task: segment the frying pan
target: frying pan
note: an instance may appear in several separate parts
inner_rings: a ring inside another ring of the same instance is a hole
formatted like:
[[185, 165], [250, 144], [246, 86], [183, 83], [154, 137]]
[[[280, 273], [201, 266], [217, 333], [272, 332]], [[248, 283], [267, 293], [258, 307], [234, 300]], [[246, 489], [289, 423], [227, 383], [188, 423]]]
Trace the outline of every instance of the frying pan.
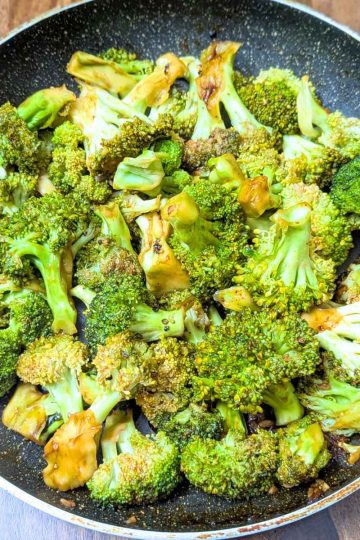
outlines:
[[[256, 74], [259, 70], [274, 66], [293, 69], [298, 75], [309, 73], [325, 104], [332, 109], [338, 108], [348, 115], [360, 115], [360, 41], [356, 34], [296, 4], [290, 6], [283, 1], [258, 0], [94, 0], [54, 12], [22, 27], [0, 44], [0, 104], [9, 98], [15, 105], [39, 88], [71, 82], [65, 74], [65, 66], [72, 53], [79, 48], [94, 54], [111, 46], [121, 46], [142, 54], [156, 56], [168, 50], [184, 55], [198, 53], [214, 38], [242, 41], [244, 45], [239, 52], [237, 63], [246, 74]], [[43, 484], [41, 472], [44, 465], [41, 449], [0, 425], [0, 486], [29, 504], [67, 521], [100, 531], [135, 539], [224, 539], [262, 531], [300, 519], [336, 502], [360, 487], [360, 465], [351, 467], [338, 460], [333, 460], [321, 476], [331, 488], [322, 499], [309, 503], [307, 485], [290, 491], [281, 490], [275, 495], [262, 496], [252, 500], [232, 502], [206, 495], [184, 483], [169, 500], [145, 507], [103, 508], [90, 499], [85, 488], [63, 495], [49, 489]], [[7, 401], [5, 397], [0, 402], [0, 413]]]

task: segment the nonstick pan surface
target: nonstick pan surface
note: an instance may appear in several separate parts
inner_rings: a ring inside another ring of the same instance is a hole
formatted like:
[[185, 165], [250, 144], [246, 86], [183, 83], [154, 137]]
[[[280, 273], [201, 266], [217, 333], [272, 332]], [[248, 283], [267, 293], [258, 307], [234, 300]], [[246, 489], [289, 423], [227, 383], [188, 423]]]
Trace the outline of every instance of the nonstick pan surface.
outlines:
[[[95, 0], [53, 13], [50, 17], [43, 17], [14, 33], [0, 44], [0, 104], [9, 99], [14, 105], [39, 88], [71, 82], [65, 74], [65, 66], [72, 53], [79, 48], [94, 54], [111, 46], [120, 46], [142, 54], [156, 56], [169, 50], [182, 55], [197, 54], [213, 39], [230, 39], [245, 43], [238, 53], [237, 65], [247, 74], [257, 74], [259, 70], [275, 66], [293, 69], [298, 75], [309, 74], [325, 104], [330, 108], [338, 108], [348, 115], [360, 115], [360, 41], [354, 33], [310, 13], [306, 9], [269, 0], [177, 0]], [[280, 490], [276, 495], [259, 497], [248, 502], [231, 502], [204, 494], [184, 483], [168, 501], [148, 506], [132, 508], [104, 508], [91, 500], [85, 488], [64, 495], [49, 489], [43, 484], [41, 472], [44, 465], [41, 449], [0, 425], [0, 486], [32, 505], [62, 519], [97, 530], [130, 538], [167, 539], [210, 539], [229, 538], [261, 531], [297, 520], [334, 503], [360, 487], [360, 466], [349, 467], [345, 463], [334, 460], [321, 476], [330, 487], [323, 499], [313, 502], [308, 500], [308, 486], [303, 486], [290, 491]], [[71, 509], [64, 499], [73, 501], [76, 505]], [[7, 401], [5, 397], [0, 402], [0, 413]]]

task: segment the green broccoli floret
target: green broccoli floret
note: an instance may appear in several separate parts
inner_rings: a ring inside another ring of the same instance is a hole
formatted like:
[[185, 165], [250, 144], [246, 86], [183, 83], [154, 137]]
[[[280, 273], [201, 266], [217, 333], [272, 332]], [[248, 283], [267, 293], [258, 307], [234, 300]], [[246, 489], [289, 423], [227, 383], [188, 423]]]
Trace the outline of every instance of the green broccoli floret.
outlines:
[[262, 70], [256, 78], [249, 81], [243, 79], [235, 78], [234, 83], [236, 89], [241, 99], [245, 105], [258, 121], [265, 125], [270, 127], [283, 134], [295, 134], [299, 133], [298, 117], [297, 112], [297, 96], [301, 86], [301, 80], [295, 76], [291, 70], [275, 68], [271, 68], [267, 70]]
[[189, 276], [176, 257], [167, 240], [170, 233], [170, 228], [168, 222], [164, 221], [158, 213], [148, 213], [137, 218], [136, 221], [141, 233], [141, 250], [139, 256], [139, 262], [145, 274], [147, 287], [150, 291], [159, 296], [170, 291], [187, 289], [189, 286]]
[[193, 178], [188, 172], [182, 169], [178, 169], [170, 176], [164, 176], [161, 186], [162, 191], [167, 195], [172, 195], [180, 193], [186, 187], [192, 184]]
[[19, 106], [17, 110], [18, 115], [27, 125], [30, 130], [46, 129], [53, 126], [60, 116], [66, 116], [69, 109], [70, 104], [76, 100], [75, 94], [67, 89], [65, 85], [58, 87], [52, 87], [38, 91], [30, 96], [23, 102]]
[[358, 385], [360, 380], [360, 302], [356, 302], [348, 305], [335, 305], [325, 308], [315, 308], [302, 316], [311, 328], [318, 332], [317, 338], [322, 348], [331, 354], [326, 356], [325, 365], [327, 372], [331, 372], [335, 378], [348, 381]]
[[2, 415], [2, 422], [7, 428], [19, 433], [25, 438], [30, 440], [40, 445], [44, 445], [51, 435], [62, 425], [63, 421], [57, 404], [50, 395], [39, 392], [36, 387], [28, 383], [19, 383], [9, 402], [5, 408]]
[[102, 447], [104, 462], [95, 473], [87, 485], [90, 491], [91, 497], [102, 502], [122, 504], [133, 504], [150, 503], [169, 495], [180, 481], [179, 453], [176, 447], [164, 433], [159, 433], [154, 437], [148, 437], [142, 434], [136, 429], [131, 410], [114, 412], [107, 420], [102, 440]]
[[154, 341], [159, 339], [163, 336], [182, 336], [184, 332], [184, 315], [182, 309], [169, 311], [152, 309], [147, 303], [150, 298], [139, 275], [118, 274], [109, 277], [99, 288], [86, 313], [85, 335], [92, 350], [96, 350], [97, 346], [104, 343], [106, 339], [122, 331], [127, 330], [140, 334], [147, 341]]
[[350, 304], [360, 301], [360, 265], [358, 261], [350, 265], [345, 273], [340, 276], [336, 292], [336, 299], [339, 303], [346, 304]]
[[49, 337], [42, 337], [32, 342], [20, 356], [16, 368], [17, 374], [23, 382], [42, 386], [47, 389], [59, 407], [64, 422], [68, 421], [69, 415], [83, 410], [82, 398], [76, 377], [88, 360], [87, 346], [67, 335], [58, 335]]
[[302, 418], [304, 414], [304, 410], [299, 400], [294, 387], [290, 381], [286, 381], [288, 382], [272, 385], [264, 391], [263, 400], [265, 404], [273, 408], [277, 426], [283, 426], [289, 424]]
[[48, 335], [51, 330], [52, 316], [51, 311], [45, 299], [41, 293], [35, 292], [28, 289], [18, 290], [4, 295], [0, 302], [0, 395], [4, 394], [14, 385], [16, 378], [16, 364], [20, 353], [23, 348], [27, 346], [38, 337]]
[[277, 465], [277, 442], [275, 436], [264, 430], [260, 430], [256, 433], [244, 439], [242, 430], [240, 436], [236, 436], [236, 429], [232, 429], [233, 424], [238, 418], [233, 416], [232, 420], [224, 420], [229, 433], [220, 441], [197, 438], [191, 441], [184, 449], [181, 458], [181, 468], [189, 482], [207, 493], [225, 497], [229, 499], [247, 498], [267, 492], [273, 484]]
[[270, 219], [273, 224], [269, 230], [260, 230], [254, 231], [254, 248], [245, 265], [239, 269], [239, 275], [233, 280], [246, 288], [259, 306], [272, 306], [281, 311], [288, 309], [298, 311], [305, 310], [315, 304], [320, 304], [328, 300], [332, 294], [335, 278], [335, 263], [331, 258], [324, 259], [310, 249], [312, 238], [311, 224], [313, 212], [307, 203], [300, 203], [293, 206], [277, 211]]
[[340, 168], [333, 178], [330, 190], [330, 196], [337, 207], [345, 214], [352, 213], [359, 214], [360, 212], [358, 203], [360, 192], [360, 156], [359, 156]]
[[166, 139], [164, 140], [159, 140], [153, 145], [153, 149], [158, 157], [161, 161], [164, 172], [166, 176], [170, 176], [174, 173], [181, 167], [183, 152], [183, 144], [179, 141], [171, 139]]
[[186, 409], [174, 414], [163, 414], [156, 422], [158, 429], [166, 433], [170, 440], [182, 451], [189, 442], [196, 438], [219, 440], [221, 438], [224, 428], [224, 421], [222, 416], [217, 409], [211, 410], [204, 404], [190, 404]]
[[280, 484], [286, 488], [291, 488], [303, 483], [317, 478], [321, 469], [325, 467], [331, 459], [331, 455], [327, 447], [327, 443], [319, 423], [314, 421], [310, 416], [306, 417], [296, 422], [292, 423], [284, 429], [280, 429], [277, 434], [279, 445], [279, 465], [276, 476]]
[[338, 266], [347, 259], [349, 252], [353, 245], [350, 225], [347, 219], [342, 215], [329, 196], [329, 194], [324, 192], [316, 185], [307, 185], [301, 182], [286, 186], [281, 192], [282, 204], [283, 208], [287, 208], [300, 203], [307, 203], [311, 208], [311, 231], [310, 250], [324, 259], [331, 258]]
[[244, 308], [240, 313], [230, 313], [220, 325], [211, 327], [204, 340], [197, 345], [196, 356], [197, 375], [194, 380], [195, 396], [197, 400], [219, 399], [228, 403], [244, 412], [260, 412], [266, 390], [271, 391], [272, 385], [279, 384], [297, 377], [313, 373], [320, 361], [318, 344], [314, 333], [297, 314], [288, 314], [283, 318], [276, 318], [268, 311], [254, 311], [250, 308]]
[[302, 392], [299, 396], [302, 403], [321, 424], [324, 431], [338, 434], [348, 436], [360, 431], [360, 389], [355, 387], [348, 383], [340, 381], [330, 376], [327, 380], [310, 380], [308, 385], [303, 385]]
[[308, 184], [317, 183], [321, 189], [328, 186], [333, 176], [344, 162], [344, 159], [337, 149], [326, 147], [303, 137], [296, 135], [286, 135], [283, 139], [283, 160], [282, 165], [277, 174], [278, 179], [285, 184], [289, 184], [299, 182], [304, 182]]
[[67, 272], [64, 267], [65, 255], [70, 255], [70, 267], [72, 267], [71, 245], [75, 243], [88, 228], [88, 207], [75, 198], [54, 193], [40, 198], [32, 197], [25, 202], [20, 210], [14, 214], [10, 220], [1, 220], [1, 243], [3, 250], [1, 257], [1, 266], [10, 277], [20, 277], [29, 272], [29, 263], [39, 270], [43, 278], [46, 290], [46, 297], [54, 316], [53, 330], [69, 333], [76, 333], [76, 321], [77, 315], [68, 293], [71, 271]]
[[[185, 191], [168, 200], [161, 210], [161, 217], [170, 223], [174, 232], [168, 241], [174, 253], [188, 273], [190, 278], [190, 287], [194, 295], [201, 300], [210, 298], [218, 288], [231, 284], [231, 280], [236, 271], [236, 265], [242, 261], [242, 252], [247, 239], [247, 231], [241, 216], [241, 210], [239, 206], [235, 219], [211, 221], [202, 216], [201, 209], [192, 197]], [[208, 202], [211, 203], [211, 195]]]
[[96, 290], [110, 275], [117, 273], [124, 273], [134, 274], [139, 273], [139, 267], [136, 256], [131, 243], [130, 233], [119, 206], [118, 201], [113, 201], [105, 205], [98, 206], [94, 208], [95, 215], [99, 218], [101, 224], [99, 233], [84, 247], [79, 252], [76, 258], [76, 271], [75, 276], [78, 284], [84, 287]]
[[54, 131], [52, 142], [54, 148], [52, 154], [52, 160], [49, 166], [48, 173], [48, 178], [56, 190], [64, 194], [74, 192], [94, 203], [103, 203], [108, 200], [112, 192], [111, 188], [106, 182], [102, 182], [87, 173], [86, 159], [85, 150], [80, 146], [84, 143], [84, 138], [79, 127], [69, 122], [65, 122]]
[[345, 160], [354, 158], [360, 154], [360, 120], [357, 118], [348, 118], [338, 111], [330, 113], [321, 106], [316, 100], [311, 90], [308, 80], [305, 76], [302, 81], [302, 85], [297, 99], [298, 119], [300, 129], [303, 135], [312, 138], [317, 138], [319, 143], [327, 147], [337, 150]]
[[29, 197], [35, 195], [37, 191], [38, 177], [36, 174], [30, 174], [22, 172], [9, 172], [8, 174], [4, 168], [2, 175], [0, 171], [0, 205], [1, 213], [10, 215], [17, 211]]
[[9, 173], [15, 167], [18, 172], [33, 175], [38, 175], [46, 165], [47, 158], [46, 158], [43, 145], [39, 139], [37, 134], [30, 131], [26, 124], [17, 113], [17, 109], [9, 103], [6, 103], [0, 107], [0, 168], [4, 169]]
[[162, 338], [159, 342], [151, 345], [150, 351], [152, 356], [150, 370], [150, 377], [152, 384], [147, 388], [140, 388], [136, 396], [137, 404], [142, 408], [143, 412], [149, 421], [156, 427], [163, 417], [167, 418], [167, 415], [176, 413], [187, 407], [192, 400], [192, 379], [195, 373], [194, 354], [193, 348], [190, 344], [174, 338]]
[[101, 53], [100, 57], [104, 59], [112, 61], [119, 65], [122, 70], [138, 79], [142, 79], [146, 75], [150, 74], [154, 70], [154, 65], [152, 61], [148, 59], [139, 59], [136, 54], [120, 48], [111, 48]]

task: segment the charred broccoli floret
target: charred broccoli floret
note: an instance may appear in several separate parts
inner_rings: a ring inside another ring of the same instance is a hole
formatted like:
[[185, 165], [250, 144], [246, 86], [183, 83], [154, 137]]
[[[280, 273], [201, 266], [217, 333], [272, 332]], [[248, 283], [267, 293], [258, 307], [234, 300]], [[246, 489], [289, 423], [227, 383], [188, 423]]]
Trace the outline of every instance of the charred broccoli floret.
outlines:
[[102, 439], [102, 447], [104, 462], [95, 473], [87, 485], [93, 498], [105, 502], [111, 502], [119, 504], [131, 504], [150, 503], [167, 496], [173, 491], [180, 480], [179, 454], [177, 448], [164, 433], [159, 433], [154, 437], [148, 437], [142, 434], [136, 429], [131, 410], [114, 412], [107, 420]]
[[334, 287], [335, 275], [335, 262], [329, 258], [325, 259], [310, 249], [312, 238], [312, 217], [314, 213], [308, 203], [300, 203], [277, 211], [270, 219], [273, 224], [268, 230], [254, 230], [254, 249], [244, 266], [239, 268], [239, 274], [234, 280], [248, 290], [257, 304], [261, 306], [272, 306], [281, 311], [288, 309], [298, 311], [305, 310], [315, 304], [321, 304], [330, 298]]
[[23, 382], [42, 386], [46, 388], [57, 404], [65, 423], [71, 414], [82, 411], [83, 407], [82, 399], [78, 385], [77, 376], [88, 360], [87, 347], [82, 343], [65, 334], [48, 337], [42, 337], [36, 340], [20, 355], [16, 368], [17, 374]]
[[321, 469], [325, 467], [331, 459], [331, 455], [327, 447], [327, 443], [319, 423], [314, 421], [309, 415], [301, 420], [292, 423], [285, 428], [278, 431], [277, 434], [279, 445], [279, 466], [276, 475], [277, 479], [283, 487], [290, 488], [311, 480], [317, 478]]
[[290, 380], [296, 377], [314, 373], [320, 361], [318, 344], [313, 332], [297, 314], [288, 314], [283, 318], [275, 318], [267, 311], [254, 312], [251, 308], [245, 308], [242, 312], [229, 314], [219, 326], [212, 327], [204, 339], [197, 345], [195, 361], [198, 375], [194, 378], [195, 399], [219, 399], [228, 403], [244, 412], [259, 412], [266, 391], [270, 394], [274, 385]]

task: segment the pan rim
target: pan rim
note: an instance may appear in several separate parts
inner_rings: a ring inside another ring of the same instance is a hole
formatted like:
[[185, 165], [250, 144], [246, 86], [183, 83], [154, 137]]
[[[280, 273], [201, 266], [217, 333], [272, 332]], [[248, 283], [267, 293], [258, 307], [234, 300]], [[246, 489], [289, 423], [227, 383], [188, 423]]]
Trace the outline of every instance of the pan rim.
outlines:
[[[168, 532], [129, 528], [118, 525], [113, 525], [83, 517], [75, 513], [63, 510], [28, 493], [7, 480], [0, 475], [0, 488], [11, 495], [34, 508], [68, 523], [92, 530], [97, 532], [109, 534], [131, 540], [154, 540], [154, 532], [158, 540], [211, 540], [222, 540], [246, 536], [267, 531], [294, 523], [327, 508], [351, 495], [360, 488], [360, 477], [321, 499], [294, 511], [276, 517], [252, 524], [224, 529], [183, 533], [177, 532]], [[269, 0], [270, 2], [292, 8], [308, 14], [343, 32], [360, 43], [360, 34], [346, 25], [340, 23], [310, 7], [292, 0]], [[20, 25], [0, 39], [0, 47], [5, 44], [24, 31], [49, 18], [60, 13], [74, 9], [82, 5], [90, 4], [96, 0], [79, 0], [73, 4], [49, 10]]]

